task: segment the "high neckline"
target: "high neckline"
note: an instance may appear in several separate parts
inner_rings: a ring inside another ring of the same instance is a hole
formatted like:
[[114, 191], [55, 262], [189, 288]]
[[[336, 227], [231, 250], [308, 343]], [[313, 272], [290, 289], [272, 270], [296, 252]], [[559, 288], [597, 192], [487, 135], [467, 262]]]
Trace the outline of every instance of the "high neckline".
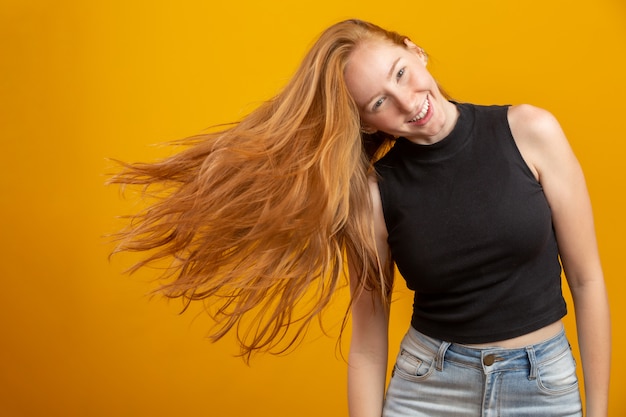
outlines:
[[459, 114], [455, 125], [450, 133], [442, 139], [432, 144], [417, 144], [403, 137], [397, 140], [395, 145], [401, 153], [405, 154], [412, 159], [428, 162], [436, 162], [447, 159], [455, 154], [459, 151], [466, 145], [471, 134], [475, 119], [473, 108], [470, 104], [453, 102], [457, 107]]

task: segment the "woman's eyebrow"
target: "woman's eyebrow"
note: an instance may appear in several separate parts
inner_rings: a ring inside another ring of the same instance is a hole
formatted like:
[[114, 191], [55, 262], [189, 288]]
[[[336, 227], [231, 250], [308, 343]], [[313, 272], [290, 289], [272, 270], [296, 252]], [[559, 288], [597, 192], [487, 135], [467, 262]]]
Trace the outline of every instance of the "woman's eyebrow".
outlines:
[[392, 65], [389, 72], [387, 76], [387, 79], [392, 78], [395, 71], [394, 71], [397, 65], [401, 58], [402, 57], [398, 57], [392, 64]]

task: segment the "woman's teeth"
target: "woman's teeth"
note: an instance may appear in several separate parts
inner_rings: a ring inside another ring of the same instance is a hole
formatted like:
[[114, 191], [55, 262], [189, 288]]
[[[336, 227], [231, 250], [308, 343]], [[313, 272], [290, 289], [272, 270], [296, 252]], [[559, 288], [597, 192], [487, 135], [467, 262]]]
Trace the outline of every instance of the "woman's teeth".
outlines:
[[429, 109], [429, 105], [430, 106], [428, 98], [427, 98], [422, 109], [418, 115], [409, 122], [414, 122], [420, 120], [425, 117]]

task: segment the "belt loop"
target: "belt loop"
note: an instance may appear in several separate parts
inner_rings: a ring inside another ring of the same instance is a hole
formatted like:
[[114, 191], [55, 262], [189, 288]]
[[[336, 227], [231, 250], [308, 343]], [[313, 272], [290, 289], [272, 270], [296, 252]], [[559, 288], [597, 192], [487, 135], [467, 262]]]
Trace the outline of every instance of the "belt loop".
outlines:
[[447, 350], [451, 343], [449, 342], [442, 342], [438, 350], [435, 363], [435, 366], [438, 371], [443, 371], [443, 366], [445, 354]]
[[529, 378], [531, 380], [533, 380], [537, 378], [537, 362], [534, 350], [532, 346], [527, 346], [526, 349], [530, 365]]

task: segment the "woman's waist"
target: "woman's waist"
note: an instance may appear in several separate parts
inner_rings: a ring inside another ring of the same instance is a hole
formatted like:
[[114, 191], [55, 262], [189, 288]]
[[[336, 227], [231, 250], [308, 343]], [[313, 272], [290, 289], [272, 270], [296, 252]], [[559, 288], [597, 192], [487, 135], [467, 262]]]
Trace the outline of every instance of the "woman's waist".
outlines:
[[571, 348], [565, 335], [564, 328], [560, 320], [542, 328], [514, 338], [482, 344], [464, 344], [445, 341], [427, 335], [411, 327], [402, 344], [434, 354], [443, 350], [449, 352], [452, 357], [458, 360], [474, 360], [481, 361], [484, 356], [490, 354], [497, 354], [499, 358], [525, 358], [530, 350], [539, 361], [547, 360], [552, 357], [555, 353], [559, 354]]
[[543, 342], [559, 334], [563, 329], [563, 325], [561, 319], [554, 322], [537, 330], [513, 338], [478, 344], [471, 344], [463, 343], [458, 345], [460, 345], [478, 349], [492, 348], [513, 349], [521, 348]]

